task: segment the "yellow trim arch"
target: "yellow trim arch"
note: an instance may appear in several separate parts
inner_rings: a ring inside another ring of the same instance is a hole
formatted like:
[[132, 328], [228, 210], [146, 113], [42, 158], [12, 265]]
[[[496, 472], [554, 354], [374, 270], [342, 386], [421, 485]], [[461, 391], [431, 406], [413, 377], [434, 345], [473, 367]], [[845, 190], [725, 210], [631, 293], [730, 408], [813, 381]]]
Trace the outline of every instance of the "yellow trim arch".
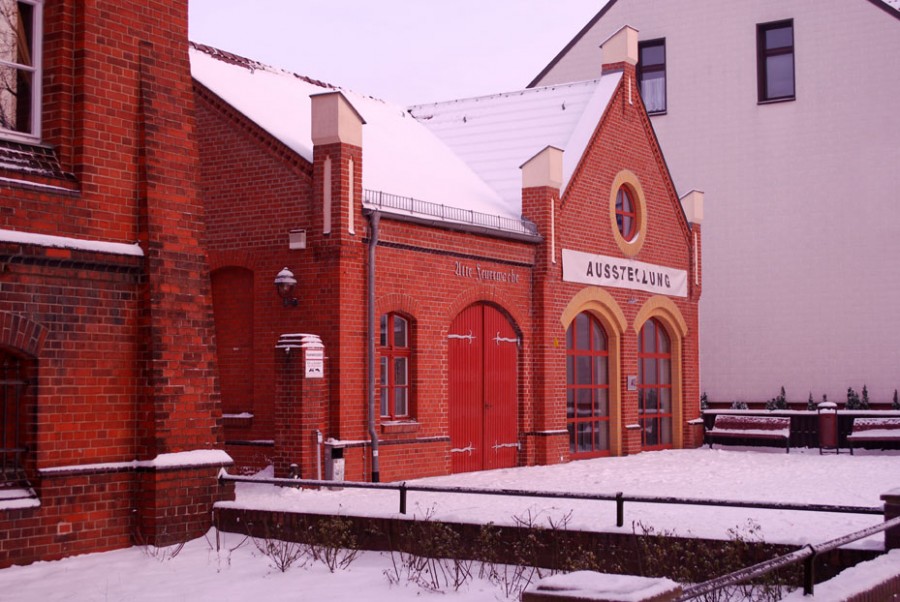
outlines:
[[613, 297], [603, 289], [592, 287], [587, 287], [575, 294], [562, 313], [561, 318], [562, 327], [566, 331], [578, 315], [583, 312], [589, 313], [598, 319], [606, 331], [608, 339], [609, 392], [610, 406], [610, 454], [614, 456], [622, 456], [622, 380], [621, 357], [622, 341], [627, 328], [627, 321], [623, 312]]
[[644, 324], [650, 319], [655, 318], [664, 326], [671, 339], [672, 373], [673, 431], [673, 446], [676, 450], [684, 447], [683, 434], [684, 413], [683, 406], [683, 354], [684, 340], [689, 331], [686, 321], [677, 306], [669, 298], [660, 296], [653, 296], [646, 301], [637, 313], [633, 325], [634, 332], [639, 338]]

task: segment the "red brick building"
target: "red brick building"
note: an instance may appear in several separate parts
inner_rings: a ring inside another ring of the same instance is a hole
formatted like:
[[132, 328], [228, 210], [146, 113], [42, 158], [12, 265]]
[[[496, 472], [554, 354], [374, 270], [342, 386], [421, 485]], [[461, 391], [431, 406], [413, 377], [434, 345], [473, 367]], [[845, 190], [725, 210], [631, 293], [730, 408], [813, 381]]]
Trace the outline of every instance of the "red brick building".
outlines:
[[224, 493], [215, 479], [220, 468], [232, 462], [221, 448], [221, 418], [203, 212], [196, 180], [198, 165], [194, 134], [193, 97], [187, 49], [187, 2], [155, 3], [128, 1], [21, 0], [0, 2], [2, 85], [0, 98], [0, 435], [0, 566], [131, 545], [135, 541], [164, 544], [199, 535], [208, 528], [211, 504]]
[[593, 81], [404, 109], [207, 47], [194, 46], [191, 59], [195, 83], [202, 194], [207, 218], [226, 445], [238, 464], [249, 469], [273, 461], [280, 476], [296, 470], [306, 479], [344, 469], [346, 478], [386, 480], [700, 445], [703, 427], [691, 422], [699, 416], [697, 309], [700, 293], [702, 193], [678, 198], [635, 85], [636, 31], [625, 27], [604, 44], [604, 68]]

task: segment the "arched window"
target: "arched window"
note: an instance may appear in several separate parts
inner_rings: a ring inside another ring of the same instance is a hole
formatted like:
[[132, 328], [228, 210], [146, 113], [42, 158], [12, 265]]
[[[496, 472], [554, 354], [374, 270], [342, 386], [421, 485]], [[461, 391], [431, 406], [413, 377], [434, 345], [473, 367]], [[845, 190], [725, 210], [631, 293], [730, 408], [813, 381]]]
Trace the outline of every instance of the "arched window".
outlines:
[[626, 186], [621, 186], [617, 192], [615, 212], [618, 229], [624, 240], [630, 242], [634, 238], [637, 227], [637, 210], [631, 194]]
[[599, 321], [589, 313], [580, 313], [570, 325], [566, 332], [567, 364], [567, 427], [569, 435], [570, 453], [574, 456], [589, 456], [609, 454], [609, 379], [607, 335]]
[[660, 322], [655, 319], [650, 319], [642, 326], [638, 343], [638, 370], [639, 416], [642, 433], [642, 449], [660, 449], [672, 447], [673, 431], [671, 345], [669, 336]]
[[381, 316], [380, 340], [380, 412], [383, 419], [400, 419], [409, 417], [410, 393], [410, 356], [411, 358], [409, 323], [407, 319], [397, 314], [389, 313]]

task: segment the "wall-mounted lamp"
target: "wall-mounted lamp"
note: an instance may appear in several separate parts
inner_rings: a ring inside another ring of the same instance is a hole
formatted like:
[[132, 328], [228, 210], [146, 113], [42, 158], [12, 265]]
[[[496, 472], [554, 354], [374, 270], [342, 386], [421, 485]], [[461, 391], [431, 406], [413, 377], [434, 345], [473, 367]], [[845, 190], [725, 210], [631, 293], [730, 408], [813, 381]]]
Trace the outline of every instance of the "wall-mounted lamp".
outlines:
[[298, 299], [291, 296], [296, 285], [297, 281], [292, 272], [286, 267], [279, 272], [275, 278], [274, 283], [278, 294], [282, 299], [284, 307], [294, 307], [298, 306]]

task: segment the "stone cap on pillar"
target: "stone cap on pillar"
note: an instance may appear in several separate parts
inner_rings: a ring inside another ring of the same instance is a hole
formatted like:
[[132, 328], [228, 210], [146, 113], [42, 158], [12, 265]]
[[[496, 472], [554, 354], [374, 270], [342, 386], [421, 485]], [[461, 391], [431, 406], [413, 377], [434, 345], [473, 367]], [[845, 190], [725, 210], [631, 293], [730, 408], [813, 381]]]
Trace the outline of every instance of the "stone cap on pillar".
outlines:
[[696, 190], [691, 190], [680, 199], [684, 212], [688, 222], [694, 224], [702, 224], [704, 213], [704, 192]]
[[276, 344], [276, 349], [284, 349], [287, 354], [293, 349], [324, 349], [324, 345], [318, 335], [305, 333], [296, 333], [294, 334], [282, 334]]
[[311, 95], [311, 105], [312, 141], [314, 145], [340, 143], [344, 143], [362, 147], [362, 127], [366, 122], [345, 96], [338, 91]]
[[626, 63], [632, 65], [636, 65], [638, 61], [638, 31], [631, 26], [625, 25], [616, 32], [600, 45], [602, 56], [602, 64]]
[[563, 150], [552, 146], [548, 146], [520, 166], [522, 174], [522, 188], [541, 187], [549, 187], [558, 189], [562, 186], [563, 172]]
[[682, 592], [681, 586], [670, 579], [601, 573], [590, 571], [577, 571], [571, 573], [552, 576], [541, 580], [527, 589], [522, 595], [522, 602], [669, 602], [678, 598]]

